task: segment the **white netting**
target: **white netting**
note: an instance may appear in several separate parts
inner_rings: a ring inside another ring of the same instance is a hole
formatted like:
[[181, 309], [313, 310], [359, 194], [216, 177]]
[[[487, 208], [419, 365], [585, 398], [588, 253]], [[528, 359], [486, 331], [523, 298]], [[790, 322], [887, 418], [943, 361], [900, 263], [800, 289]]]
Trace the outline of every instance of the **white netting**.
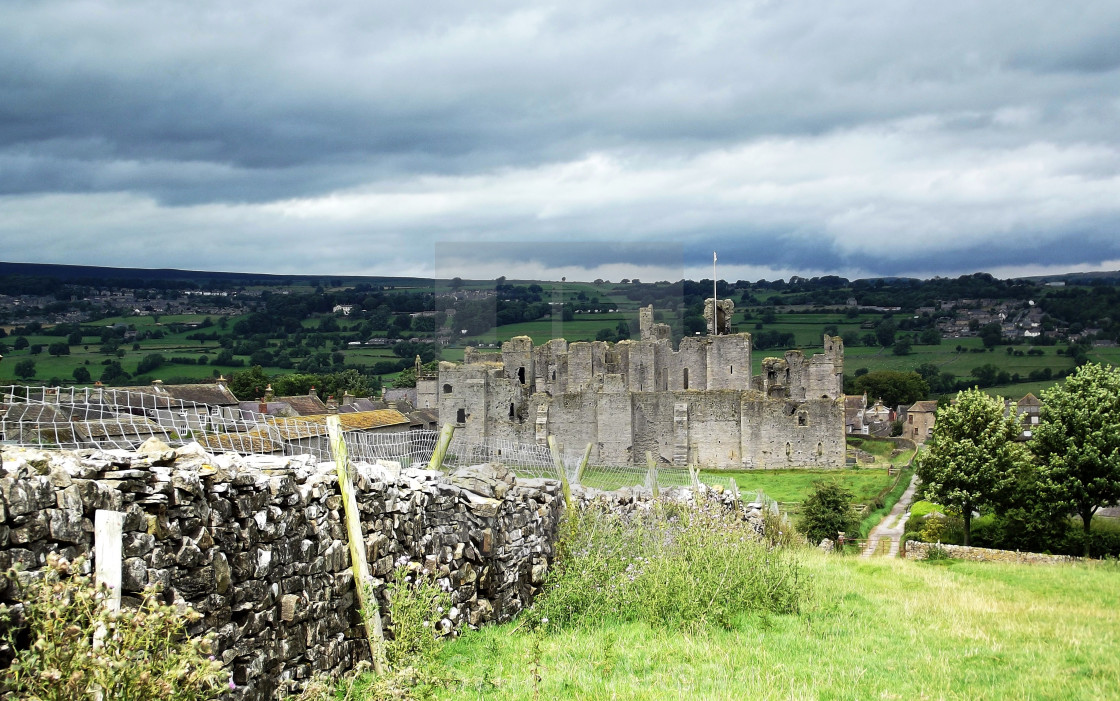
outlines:
[[[212, 452], [235, 452], [245, 454], [314, 455], [319, 462], [332, 460], [325, 416], [279, 418], [231, 407], [221, 407], [170, 398], [155, 388], [56, 388], [9, 386], [0, 388], [0, 440], [11, 444], [48, 448], [118, 448], [132, 450], [153, 436], [173, 447], [196, 441]], [[344, 438], [350, 458], [355, 461], [394, 460], [405, 466], [426, 467], [438, 442], [439, 432], [428, 430], [399, 430], [399, 426], [356, 425], [343, 419]], [[442, 469], [446, 471], [473, 464], [498, 461], [523, 478], [558, 478], [555, 462], [547, 445], [499, 439], [469, 440], [456, 434], [445, 454]], [[631, 486], [650, 486], [654, 478], [645, 465], [589, 465], [579, 474], [583, 452], [561, 451], [561, 460], [570, 483], [607, 490]], [[693, 485], [694, 475], [686, 468], [658, 464], [655, 479], [661, 488]], [[717, 472], [696, 472], [695, 478], [710, 486], [731, 487], [730, 478]], [[777, 506], [760, 492], [742, 494], [746, 500]]]

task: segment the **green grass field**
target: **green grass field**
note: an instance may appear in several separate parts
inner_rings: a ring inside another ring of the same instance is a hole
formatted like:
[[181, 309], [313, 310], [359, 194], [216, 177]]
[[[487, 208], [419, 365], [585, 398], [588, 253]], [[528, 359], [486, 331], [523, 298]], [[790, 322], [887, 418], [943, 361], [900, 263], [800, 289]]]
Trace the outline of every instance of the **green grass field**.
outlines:
[[[881, 347], [850, 346], [845, 349], [845, 370], [851, 376], [857, 369], [910, 371], [927, 362], [967, 382], [974, 368], [990, 363], [1021, 378], [1020, 382], [985, 389], [988, 393], [1015, 398], [1052, 386], [1054, 381], [1028, 381], [1030, 372], [1049, 368], [1053, 374], [1073, 367], [1072, 359], [1056, 354], [1057, 347], [1044, 347], [1042, 356], [1024, 355], [1029, 346], [1020, 343], [1012, 348], [1025, 352], [1020, 358], [1008, 353], [1004, 345], [991, 352], [969, 352], [983, 348], [979, 338], [946, 339], [938, 346], [913, 345], [911, 353], [900, 357]], [[557, 334], [571, 341], [593, 341], [600, 329], [614, 330], [619, 321], [627, 321], [633, 337], [638, 337], [637, 303], [624, 298], [628, 286], [613, 284], [570, 283], [564, 290], [570, 297], [582, 291], [621, 311], [613, 313], [581, 314], [554, 327], [551, 319], [504, 326], [476, 338], [455, 339], [459, 342], [493, 344], [497, 346], [515, 336], [527, 335], [540, 345]], [[217, 343], [187, 340], [198, 328], [171, 334], [170, 326], [175, 323], [201, 323], [203, 315], [162, 315], [134, 316], [103, 319], [85, 326], [102, 327], [118, 323], [133, 324], [139, 331], [160, 327], [166, 335], [162, 338], [141, 340], [141, 349], [133, 352], [131, 343], [122, 344], [125, 354], [121, 361], [126, 371], [133, 372], [138, 362], [148, 353], [161, 353], [167, 357], [196, 355], [204, 350], [216, 355]], [[840, 311], [799, 314], [776, 311], [774, 323], [763, 324], [763, 329], [792, 333], [798, 346], [809, 355], [819, 352], [824, 326], [835, 325], [841, 333], [853, 330], [862, 336], [872, 331], [860, 328], [860, 323], [879, 320], [882, 315], [869, 313], [850, 318]], [[35, 382], [44, 382], [55, 377], [70, 383], [73, 370], [88, 359], [94, 380], [100, 376], [100, 364], [107, 356], [98, 353], [100, 339], [86, 334], [81, 345], [71, 346], [71, 355], [52, 359], [45, 350], [50, 343], [64, 339], [39, 334], [27, 337], [32, 344], [43, 344], [44, 352], [32, 357], [36, 364]], [[184, 377], [202, 378], [212, 376], [213, 367], [178, 365], [160, 369], [144, 379]], [[366, 366], [393, 357], [387, 349], [345, 349], [348, 364]], [[29, 350], [11, 350], [13, 339], [6, 338], [9, 348], [0, 367], [0, 383], [15, 382], [14, 365], [29, 355]], [[1120, 348], [1098, 348], [1088, 353], [1091, 361], [1120, 364]], [[758, 334], [756, 326], [763, 313], [755, 307], [746, 321], [738, 311], [734, 318], [740, 331]], [[752, 357], [754, 372], [759, 373], [764, 357], [782, 357], [785, 349], [755, 350]], [[461, 361], [463, 350], [460, 345], [442, 350], [443, 359]], [[306, 328], [316, 328], [321, 320], [317, 317], [303, 322]], [[227, 376], [239, 368], [227, 367], [218, 369]], [[269, 373], [285, 372], [279, 368], [264, 368]], [[228, 327], [243, 317], [229, 317]], [[340, 320], [343, 329], [355, 324]], [[217, 324], [207, 331], [220, 331]]]
[[551, 634], [531, 633], [515, 622], [467, 633], [442, 648], [436, 673], [447, 681], [435, 694], [444, 699], [860, 699], [1096, 699], [1120, 697], [1120, 569], [1113, 563], [1055, 567], [962, 562], [925, 563], [883, 558], [865, 560], [804, 552], [801, 559], [812, 575], [813, 601], [800, 615], [744, 617], [734, 629], [665, 630], [642, 624], [601, 623]]

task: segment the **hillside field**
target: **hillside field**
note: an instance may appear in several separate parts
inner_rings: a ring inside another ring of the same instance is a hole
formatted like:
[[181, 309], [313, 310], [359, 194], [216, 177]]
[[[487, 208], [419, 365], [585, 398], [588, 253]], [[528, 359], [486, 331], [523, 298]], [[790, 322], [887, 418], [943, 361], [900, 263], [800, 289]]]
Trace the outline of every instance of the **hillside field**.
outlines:
[[812, 574], [812, 602], [800, 615], [744, 617], [731, 629], [674, 630], [611, 622], [549, 634], [529, 632], [516, 622], [468, 633], [441, 649], [438, 674], [448, 680], [436, 697], [447, 699], [712, 699], [1100, 699], [1120, 697], [1120, 569], [1113, 563], [1064, 566], [1012, 565], [950, 561], [931, 563], [882, 558], [868, 560], [804, 551], [801, 561]]

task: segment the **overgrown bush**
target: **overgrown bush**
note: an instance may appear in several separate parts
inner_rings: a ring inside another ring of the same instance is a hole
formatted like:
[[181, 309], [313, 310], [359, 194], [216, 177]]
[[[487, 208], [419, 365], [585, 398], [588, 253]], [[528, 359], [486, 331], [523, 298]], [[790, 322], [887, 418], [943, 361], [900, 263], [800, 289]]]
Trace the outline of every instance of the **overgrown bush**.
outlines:
[[410, 572], [407, 568], [401, 567], [396, 570], [387, 587], [388, 608], [386, 622], [390, 635], [385, 644], [387, 662], [394, 668], [400, 668], [430, 659], [438, 648], [439, 634], [438, 624], [450, 605], [450, 596], [438, 586], [432, 578], [421, 573]]
[[818, 543], [825, 539], [836, 540], [839, 532], [845, 532], [849, 537], [853, 537], [859, 529], [860, 520], [851, 506], [852, 492], [837, 482], [822, 480], [817, 480], [802, 505], [798, 527], [811, 543]]
[[807, 595], [808, 578], [788, 548], [771, 546], [740, 513], [711, 502], [695, 508], [658, 502], [647, 510], [624, 516], [592, 508], [567, 515], [558, 560], [529, 616], [532, 623], [555, 629], [573, 624], [598, 622], [604, 619], [646, 622], [654, 626], [684, 627], [713, 624], [730, 628], [739, 615], [746, 612], [797, 613]]
[[187, 637], [186, 625], [202, 618], [196, 611], [160, 603], [156, 589], [145, 589], [140, 607], [113, 612], [104, 605], [106, 591], [94, 584], [90, 575], [81, 573], [83, 561], [71, 563], [51, 554], [44, 574], [7, 572], [12, 586], [19, 588], [19, 606], [0, 605], [0, 627], [4, 632], [5, 652], [14, 659], [2, 674], [2, 697], [54, 701], [92, 698], [93, 689], [101, 689], [104, 699], [182, 701], [214, 699], [234, 684], [211, 654], [212, 639]]

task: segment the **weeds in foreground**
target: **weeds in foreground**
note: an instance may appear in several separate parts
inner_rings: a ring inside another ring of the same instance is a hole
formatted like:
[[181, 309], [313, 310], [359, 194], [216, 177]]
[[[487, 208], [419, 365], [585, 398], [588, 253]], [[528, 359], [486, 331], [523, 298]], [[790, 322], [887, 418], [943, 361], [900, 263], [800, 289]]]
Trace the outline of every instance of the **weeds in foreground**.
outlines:
[[387, 635], [384, 647], [388, 671], [379, 677], [373, 674], [368, 663], [363, 663], [352, 672], [337, 680], [317, 679], [307, 685], [301, 697], [305, 701], [350, 700], [373, 701], [407, 700], [432, 698], [434, 694], [445, 682], [435, 671], [438, 667], [433, 661], [439, 648], [441, 634], [440, 623], [450, 608], [450, 596], [429, 576], [422, 572], [415, 572], [406, 567], [400, 567], [394, 573], [387, 586], [387, 605], [384, 610]]
[[6, 576], [20, 589], [20, 604], [10, 607], [0, 604], [0, 626], [3, 630], [5, 652], [14, 658], [2, 674], [2, 692], [17, 698], [51, 701], [92, 697], [93, 690], [100, 689], [104, 698], [125, 701], [159, 698], [168, 701], [192, 701], [215, 698], [234, 685], [213, 655], [211, 638], [188, 638], [185, 626], [202, 618], [197, 612], [160, 603], [156, 588], [145, 589], [140, 606], [134, 610], [114, 611], [105, 606], [106, 590], [95, 585], [90, 574], [82, 574], [83, 560], [71, 563], [52, 554], [43, 573], [28, 574], [9, 571]]
[[694, 508], [659, 502], [645, 510], [622, 516], [592, 508], [568, 515], [560, 548], [560, 555], [542, 594], [528, 615], [531, 623], [553, 630], [581, 622], [596, 623], [604, 619], [633, 622], [644, 621], [656, 626], [685, 627], [713, 624], [730, 628], [739, 615], [746, 612], [797, 613], [807, 595], [808, 577], [786, 548], [772, 547], [743, 515], [712, 502]]

